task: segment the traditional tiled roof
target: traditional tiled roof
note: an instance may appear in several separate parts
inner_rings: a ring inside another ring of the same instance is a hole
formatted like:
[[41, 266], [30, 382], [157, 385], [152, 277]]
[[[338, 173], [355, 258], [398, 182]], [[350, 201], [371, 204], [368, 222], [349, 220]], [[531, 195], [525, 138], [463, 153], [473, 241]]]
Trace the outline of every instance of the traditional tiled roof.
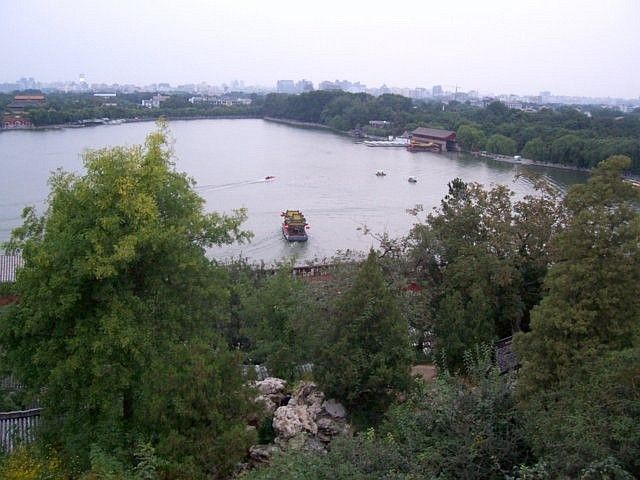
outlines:
[[426, 137], [445, 140], [448, 140], [452, 135], [455, 139], [456, 132], [430, 128], [418, 127], [411, 134]]
[[23, 263], [22, 257], [19, 255], [0, 255], [0, 283], [9, 282], [15, 282], [16, 276], [16, 270], [21, 267], [22, 267]]

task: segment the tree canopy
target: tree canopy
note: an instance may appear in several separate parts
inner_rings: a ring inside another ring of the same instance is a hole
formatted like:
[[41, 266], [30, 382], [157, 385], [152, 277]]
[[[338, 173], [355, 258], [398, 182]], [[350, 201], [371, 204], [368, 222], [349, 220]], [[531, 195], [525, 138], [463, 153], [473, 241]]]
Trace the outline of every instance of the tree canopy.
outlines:
[[120, 147], [86, 153], [84, 175], [57, 171], [52, 177], [48, 209], [41, 218], [27, 208], [24, 225], [14, 231], [10, 248], [22, 250], [25, 265], [18, 274], [16, 289], [21, 301], [3, 313], [0, 323], [0, 343], [20, 379], [39, 393], [44, 410], [44, 439], [74, 462], [86, 467], [90, 448], [93, 444], [123, 460], [140, 439], [151, 442], [167, 464], [166, 469], [186, 478], [226, 474], [243, 453], [248, 439], [242, 420], [250, 408], [236, 355], [228, 351], [213, 328], [229, 296], [218, 269], [205, 256], [205, 247], [245, 239], [250, 235], [239, 228], [246, 215], [242, 210], [231, 216], [203, 212], [203, 201], [192, 189], [193, 181], [174, 170], [166, 130], [162, 127], [148, 136], [144, 146]]

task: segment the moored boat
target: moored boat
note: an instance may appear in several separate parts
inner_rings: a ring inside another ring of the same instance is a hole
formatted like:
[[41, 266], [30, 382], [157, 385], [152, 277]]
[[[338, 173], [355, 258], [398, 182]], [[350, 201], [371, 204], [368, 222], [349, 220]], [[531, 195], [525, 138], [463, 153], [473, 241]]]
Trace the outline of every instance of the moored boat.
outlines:
[[367, 146], [370, 147], [407, 147], [409, 144], [409, 140], [405, 138], [399, 137], [393, 138], [391, 136], [389, 140], [370, 140], [362, 142]]
[[408, 178], [408, 182], [411, 183], [417, 183], [417, 178], [415, 176], [411, 176], [409, 177]]
[[304, 242], [308, 240], [308, 236], [306, 232], [308, 225], [304, 216], [299, 210], [285, 210], [287, 211], [280, 213], [283, 218], [282, 228], [282, 232], [285, 239], [290, 242]]

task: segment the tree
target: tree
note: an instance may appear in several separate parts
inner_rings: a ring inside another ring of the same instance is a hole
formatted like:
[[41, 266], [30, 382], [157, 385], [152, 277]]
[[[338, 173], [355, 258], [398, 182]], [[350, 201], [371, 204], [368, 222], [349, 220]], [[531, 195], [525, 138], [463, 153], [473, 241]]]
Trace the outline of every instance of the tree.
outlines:
[[630, 164], [628, 157], [614, 156], [599, 164], [586, 185], [574, 185], [566, 196], [565, 203], [569, 217], [566, 225], [555, 237], [553, 247], [555, 263], [549, 271], [544, 283], [548, 293], [531, 314], [531, 332], [516, 337], [516, 346], [523, 365], [520, 389], [523, 396], [542, 390], [570, 376], [575, 367], [605, 352], [630, 347], [640, 328], [640, 222], [634, 203], [639, 197], [638, 191], [621, 179], [620, 172]]
[[534, 138], [526, 143], [522, 151], [522, 155], [526, 158], [531, 159], [538, 161], [548, 161], [548, 148], [543, 141], [539, 138]]
[[550, 149], [550, 160], [555, 163], [585, 167], [586, 165], [583, 158], [584, 142], [581, 138], [573, 134], [568, 134], [555, 139], [552, 143]]
[[486, 142], [486, 137], [483, 131], [476, 127], [469, 125], [461, 125], [457, 131], [457, 140], [466, 150], [473, 151], [483, 150]]
[[246, 333], [251, 343], [250, 348], [250, 355], [253, 362], [265, 363], [271, 375], [291, 380], [295, 377], [295, 367], [311, 359], [304, 357], [303, 338], [309, 334], [298, 329], [300, 325], [294, 321], [297, 313], [297, 308], [301, 295], [300, 291], [302, 287], [299, 281], [292, 277], [290, 269], [285, 267], [251, 291], [245, 293], [242, 300], [242, 307], [239, 313]]
[[14, 231], [10, 248], [21, 249], [25, 264], [15, 284], [21, 301], [0, 318], [0, 343], [20, 379], [40, 393], [45, 415], [43, 438], [85, 468], [92, 443], [126, 461], [139, 437], [152, 442], [168, 462], [167, 470], [180, 471], [182, 465], [190, 478], [226, 474], [243, 453], [249, 439], [242, 426], [244, 417], [250, 408], [236, 356], [230, 353], [213, 329], [229, 295], [215, 266], [204, 255], [205, 247], [248, 238], [239, 228], [246, 215], [242, 210], [231, 216], [203, 212], [203, 200], [193, 191], [191, 179], [173, 170], [164, 127], [149, 135], [144, 146], [106, 149], [86, 153], [84, 176], [60, 171], [52, 175], [49, 207], [41, 219], [27, 209], [24, 225]]
[[527, 435], [536, 453], [554, 473], [553, 478], [578, 478], [577, 473], [594, 463], [611, 457], [634, 476], [608, 478], [638, 478], [640, 473], [640, 407], [638, 400], [640, 396], [640, 347], [610, 352], [582, 366], [577, 366], [573, 376], [560, 383], [544, 395], [537, 395], [528, 401], [524, 416], [527, 422]]
[[548, 240], [558, 227], [562, 212], [558, 205], [558, 194], [545, 181], [531, 177], [537, 192], [514, 203], [512, 199], [513, 193], [507, 187], [499, 185], [487, 191], [480, 184], [468, 184], [457, 178], [450, 182], [448, 193], [441, 202], [440, 208], [429, 214], [424, 222], [415, 224], [407, 240], [407, 257], [408, 269], [428, 294], [422, 296], [431, 304], [424, 311], [433, 319], [434, 351], [439, 358], [444, 353], [446, 365], [453, 370], [463, 367], [463, 353], [479, 344], [488, 343], [528, 327], [530, 310], [540, 299], [542, 282], [550, 261], [547, 251]]
[[516, 142], [512, 139], [503, 135], [499, 134], [493, 134], [487, 139], [486, 144], [486, 150], [490, 152], [505, 155], [514, 155], [516, 152], [517, 146]]
[[344, 402], [353, 413], [355, 422], [364, 425], [376, 422], [398, 392], [402, 391], [408, 386], [410, 358], [407, 325], [400, 316], [395, 299], [386, 285], [378, 264], [377, 257], [373, 249], [358, 273], [353, 285], [338, 301], [336, 316], [331, 319], [332, 331], [318, 358], [315, 375], [320, 384], [329, 396], [334, 396]]

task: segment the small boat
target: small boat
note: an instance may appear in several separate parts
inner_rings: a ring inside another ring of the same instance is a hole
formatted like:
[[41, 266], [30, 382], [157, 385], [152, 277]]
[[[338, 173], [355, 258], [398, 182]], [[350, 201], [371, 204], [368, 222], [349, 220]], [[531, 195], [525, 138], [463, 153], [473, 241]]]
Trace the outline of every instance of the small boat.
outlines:
[[304, 216], [299, 210], [285, 210], [287, 211], [280, 213], [283, 218], [282, 228], [282, 232], [285, 239], [290, 242], [304, 242], [308, 240], [308, 236], [306, 232], [308, 225]]
[[377, 170], [376, 172], [376, 176], [386, 176], [386, 173], [382, 170]]
[[408, 182], [411, 183], [417, 183], [417, 178], [415, 176], [411, 176], [409, 177], [408, 178]]
[[266, 180], [268, 181], [269, 180], [275, 179], [275, 176], [266, 176], [265, 179]]

